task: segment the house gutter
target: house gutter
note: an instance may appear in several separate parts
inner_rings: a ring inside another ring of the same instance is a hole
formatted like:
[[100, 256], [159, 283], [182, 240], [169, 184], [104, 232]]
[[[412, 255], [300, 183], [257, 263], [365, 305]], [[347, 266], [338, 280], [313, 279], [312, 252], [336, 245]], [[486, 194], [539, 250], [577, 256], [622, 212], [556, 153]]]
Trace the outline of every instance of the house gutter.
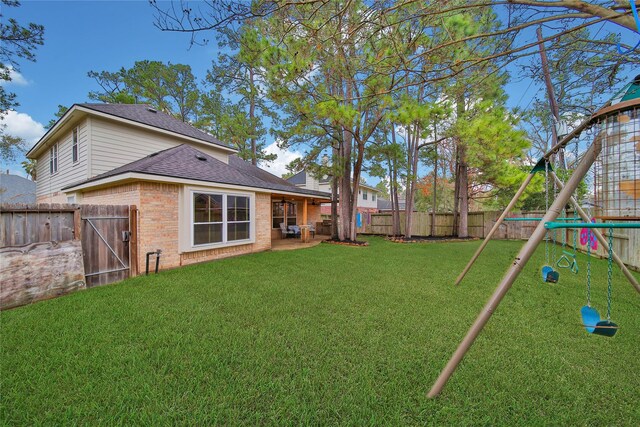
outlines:
[[203, 186], [216, 186], [234, 190], [244, 191], [267, 192], [280, 195], [304, 197], [330, 200], [330, 195], [326, 193], [314, 194], [303, 193], [273, 189], [222, 183], [218, 182], [206, 181], [146, 174], [133, 172], [121, 174], [86, 183], [64, 187], [62, 191], [69, 192], [86, 191], [94, 189], [98, 189], [113, 184], [122, 182], [141, 181]]

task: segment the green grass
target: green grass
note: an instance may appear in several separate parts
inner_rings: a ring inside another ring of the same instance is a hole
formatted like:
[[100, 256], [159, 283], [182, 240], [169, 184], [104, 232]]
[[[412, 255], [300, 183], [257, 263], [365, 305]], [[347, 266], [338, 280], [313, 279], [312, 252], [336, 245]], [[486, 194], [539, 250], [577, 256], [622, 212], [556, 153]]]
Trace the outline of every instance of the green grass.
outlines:
[[[614, 269], [613, 318], [622, 328], [614, 338], [591, 336], [580, 327], [579, 309], [585, 302], [585, 257], [580, 257], [580, 276], [563, 271], [558, 285], [543, 284], [539, 278], [544, 253], [541, 247], [508, 294], [438, 399], [426, 399], [426, 394], [518, 251], [523, 242], [492, 242], [459, 288], [451, 285], [479, 243], [395, 244], [371, 237], [369, 248], [322, 245], [306, 250], [262, 253], [182, 268], [78, 293], [1, 313], [1, 421], [11, 425], [114, 424], [222, 424], [319, 425], [331, 424], [578, 425], [640, 425], [640, 299], [618, 270]], [[593, 303], [602, 313], [606, 311], [606, 261], [594, 261]]]

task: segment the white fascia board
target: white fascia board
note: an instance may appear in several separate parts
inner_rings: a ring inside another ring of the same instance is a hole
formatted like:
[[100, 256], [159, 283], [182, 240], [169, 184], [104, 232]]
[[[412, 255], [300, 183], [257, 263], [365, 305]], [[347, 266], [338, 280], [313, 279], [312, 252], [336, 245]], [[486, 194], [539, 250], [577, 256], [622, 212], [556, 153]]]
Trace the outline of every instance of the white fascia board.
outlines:
[[31, 159], [35, 159], [35, 155], [42, 149], [46, 148], [47, 143], [57, 134], [57, 132], [69, 122], [69, 120], [74, 113], [79, 110], [78, 106], [74, 104], [48, 131], [43, 135], [40, 139], [25, 155], [26, 157]]
[[62, 190], [65, 193], [69, 192], [84, 191], [103, 186], [120, 182], [133, 181], [142, 181], [180, 184], [204, 187], [208, 187], [229, 189], [241, 191], [251, 191], [261, 193], [271, 193], [283, 195], [304, 197], [308, 198], [323, 199], [321, 196], [317, 196], [264, 188], [243, 186], [209, 181], [203, 181], [181, 178], [145, 174], [133, 172], [129, 172], [78, 185], [72, 187], [68, 187]]

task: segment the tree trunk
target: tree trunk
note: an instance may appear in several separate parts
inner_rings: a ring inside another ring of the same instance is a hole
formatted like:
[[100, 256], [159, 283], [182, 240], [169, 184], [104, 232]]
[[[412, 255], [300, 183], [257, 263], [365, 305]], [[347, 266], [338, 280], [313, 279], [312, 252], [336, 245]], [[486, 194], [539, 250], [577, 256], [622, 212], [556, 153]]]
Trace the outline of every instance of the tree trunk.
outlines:
[[[334, 172], [331, 181], [331, 195], [332, 199], [331, 204], [331, 237], [334, 241], [339, 239], [338, 224], [338, 187], [339, 181]], [[338, 150], [333, 147], [332, 154], [332, 164], [335, 168], [336, 163], [338, 160]]]
[[[390, 175], [390, 195], [392, 211], [392, 233], [394, 237], [400, 236], [400, 216], [398, 194], [398, 169], [397, 160], [394, 156], [391, 160], [392, 169]], [[392, 122], [392, 142], [395, 146], [396, 140], [395, 125]]]
[[343, 139], [342, 152], [340, 158], [342, 169], [342, 175], [340, 178], [340, 187], [339, 191], [340, 197], [340, 221], [339, 236], [340, 240], [350, 239], [351, 234], [351, 221], [353, 202], [351, 183], [351, 161], [350, 161], [352, 149], [352, 136], [351, 131], [343, 128]]
[[460, 140], [456, 137], [455, 162], [455, 174], [454, 195], [453, 218], [453, 224], [452, 235], [457, 237], [458, 233], [459, 213], [459, 205], [460, 183], [460, 170], [459, 150]]
[[468, 165], [466, 161], [466, 147], [461, 144], [458, 146], [460, 151], [459, 171], [459, 218], [457, 236], [463, 238], [468, 236], [468, 212], [469, 208], [468, 193]]
[[418, 153], [419, 137], [420, 132], [417, 124], [412, 127], [407, 127], [407, 186], [405, 194], [405, 238], [412, 238], [412, 226], [414, 199], [416, 186], [417, 176]]
[[[438, 163], [438, 146], [436, 142], [435, 147], [435, 153], [434, 168], [433, 172], [434, 176], [433, 178], [433, 182], [432, 213], [431, 228], [430, 232], [431, 236], [435, 236], [436, 232], [436, 222], [437, 200], [437, 185]], [[434, 130], [434, 140], [438, 141], [437, 140], [437, 135]]]
[[255, 135], [256, 131], [254, 128], [255, 108], [256, 106], [254, 80], [254, 73], [253, 68], [249, 67], [249, 74], [251, 90], [250, 102], [249, 111], [249, 115], [250, 123], [252, 134], [250, 141], [251, 147], [251, 161], [254, 166], [257, 166], [257, 147]]

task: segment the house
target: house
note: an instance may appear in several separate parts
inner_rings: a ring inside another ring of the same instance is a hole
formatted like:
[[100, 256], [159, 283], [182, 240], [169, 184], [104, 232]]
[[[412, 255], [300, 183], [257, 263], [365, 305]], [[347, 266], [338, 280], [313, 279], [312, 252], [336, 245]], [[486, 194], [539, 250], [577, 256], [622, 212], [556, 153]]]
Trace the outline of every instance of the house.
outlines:
[[[331, 193], [331, 181], [326, 175], [320, 179], [316, 178], [305, 170], [303, 170], [287, 179], [288, 182], [297, 186], [297, 187], [320, 191], [327, 193]], [[357, 203], [357, 211], [362, 214], [377, 213], [377, 201], [380, 191], [373, 187], [361, 183], [359, 187]], [[331, 215], [330, 205], [325, 205], [322, 209], [322, 214]]]
[[7, 170], [7, 174], [0, 174], [0, 203], [7, 203], [11, 204], [20, 203], [36, 203], [36, 183], [21, 176], [9, 174]]
[[162, 249], [162, 268], [168, 268], [235, 255], [271, 249], [272, 240], [281, 238], [280, 223], [306, 225], [320, 220], [320, 202], [330, 201], [330, 195], [321, 191], [299, 188], [239, 158], [235, 150], [206, 133], [146, 105], [100, 104], [74, 104], [26, 155], [37, 160], [37, 202], [42, 203], [69, 203], [115, 205], [135, 205], [138, 210], [138, 265], [143, 265], [146, 252]]

